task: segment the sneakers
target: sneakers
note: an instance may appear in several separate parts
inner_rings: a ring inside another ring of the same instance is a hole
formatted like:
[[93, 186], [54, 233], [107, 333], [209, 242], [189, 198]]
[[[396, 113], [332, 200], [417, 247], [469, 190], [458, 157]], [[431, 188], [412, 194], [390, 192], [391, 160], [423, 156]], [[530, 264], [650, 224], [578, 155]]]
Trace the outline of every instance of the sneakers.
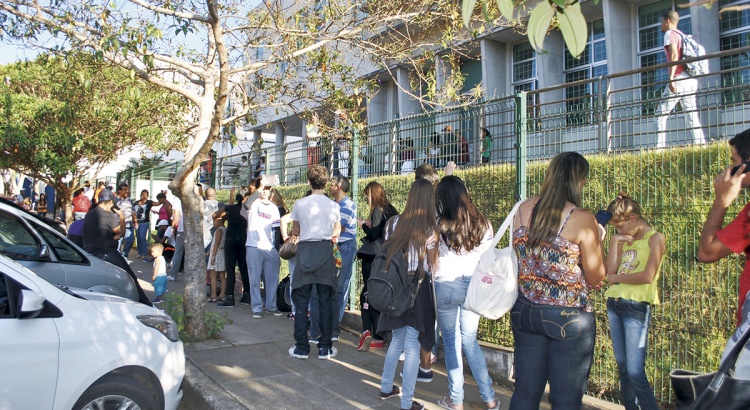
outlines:
[[229, 308], [234, 308], [235, 306], [235, 302], [233, 296], [230, 295], [225, 298], [224, 302], [220, 303], [217, 304], [218, 307]]
[[250, 297], [248, 293], [243, 293], [241, 298], [239, 302], [240, 303], [247, 305], [250, 305]]
[[370, 348], [377, 349], [383, 349], [385, 344], [385, 341], [383, 340], [372, 340], [370, 343]]
[[431, 356], [430, 363], [432, 364], [436, 363], [437, 359], [437, 356], [433, 353], [431, 351], [430, 356]]
[[369, 350], [371, 343], [372, 338], [371, 336], [371, 332], [367, 329], [362, 335], [359, 341], [357, 346], [357, 350], [361, 352], [365, 352]]
[[252, 315], [252, 317], [258, 319], [262, 318], [262, 313], [260, 312], [253, 312]]
[[294, 320], [294, 313], [288, 313], [287, 316], [288, 319], [293, 320]]
[[332, 342], [336, 342], [339, 341], [339, 337], [337, 336], [332, 336], [331, 339]]
[[176, 278], [172, 276], [167, 276], [168, 280], [169, 281], [176, 282]]
[[302, 352], [297, 349], [295, 345], [292, 345], [288, 351], [288, 354], [292, 357], [302, 359], [308, 359], [309, 355], [309, 354], [302, 353]]
[[396, 386], [394, 385], [389, 393], [385, 393], [381, 391], [379, 397], [381, 400], [385, 400], [391, 397], [400, 396], [400, 389]]
[[333, 347], [329, 348], [320, 348], [318, 352], [318, 359], [326, 360], [334, 357], [338, 354], [337, 348]]
[[319, 342], [319, 340], [317, 339], [310, 338], [309, 341], [309, 343], [314, 344], [316, 344], [316, 346]]
[[424, 409], [424, 405], [416, 401], [412, 401], [411, 405], [412, 406], [406, 409], [401, 409], [404, 410], [422, 410]]
[[[429, 382], [433, 381], [433, 374], [432, 370], [424, 370], [420, 367], [418, 371], [418, 375], [416, 381], [421, 382], [429, 383]], [[400, 375], [403, 380], [403, 369], [400, 373]]]
[[161, 298], [156, 298], [150, 302], [153, 304], [159, 304], [165, 301]]
[[401, 352], [400, 356], [399, 357], [399, 361], [403, 362], [404, 360], [405, 362], [405, 352]]
[[283, 314], [281, 311], [277, 310], [272, 310], [266, 309], [265, 312], [274, 316], [280, 317], [278, 316], [283, 316]]

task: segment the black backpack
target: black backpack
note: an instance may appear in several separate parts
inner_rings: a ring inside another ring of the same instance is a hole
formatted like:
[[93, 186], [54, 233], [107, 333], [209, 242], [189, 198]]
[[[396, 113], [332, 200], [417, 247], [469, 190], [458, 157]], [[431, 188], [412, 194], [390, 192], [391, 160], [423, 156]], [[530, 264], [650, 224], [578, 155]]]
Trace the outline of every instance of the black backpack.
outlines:
[[416, 271], [409, 271], [405, 252], [397, 252], [392, 258], [388, 267], [386, 267], [386, 255], [391, 244], [387, 242], [382, 245], [372, 262], [371, 273], [367, 283], [368, 294], [367, 301], [373, 308], [388, 316], [397, 317], [409, 311], [414, 306], [420, 284], [427, 274], [420, 268]]

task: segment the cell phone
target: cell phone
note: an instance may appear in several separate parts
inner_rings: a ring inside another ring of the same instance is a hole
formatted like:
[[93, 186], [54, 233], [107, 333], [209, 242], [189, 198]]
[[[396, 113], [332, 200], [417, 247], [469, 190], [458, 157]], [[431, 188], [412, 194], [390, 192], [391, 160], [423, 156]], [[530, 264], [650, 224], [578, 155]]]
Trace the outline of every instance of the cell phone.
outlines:
[[601, 210], [596, 213], [595, 217], [598, 223], [604, 227], [611, 219], [613, 215], [609, 212], [605, 210]]
[[[748, 162], [744, 162], [745, 168], [743, 172], [744, 173], [750, 172], [750, 161], [746, 161]], [[741, 165], [735, 166], [737, 167], [732, 168], [731, 175], [735, 175], [738, 172]]]

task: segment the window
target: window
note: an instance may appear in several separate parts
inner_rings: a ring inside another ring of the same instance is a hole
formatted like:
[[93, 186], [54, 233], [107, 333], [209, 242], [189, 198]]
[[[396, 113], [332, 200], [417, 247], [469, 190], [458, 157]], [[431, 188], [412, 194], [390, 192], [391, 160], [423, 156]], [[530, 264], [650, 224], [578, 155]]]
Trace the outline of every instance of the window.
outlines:
[[463, 86], [461, 92], [464, 94], [469, 93], [481, 83], [482, 77], [482, 72], [481, 61], [477, 60], [470, 60], [466, 61], [463, 61], [460, 67], [461, 74], [464, 78]]
[[42, 226], [35, 226], [36, 231], [48, 242], [60, 262], [75, 263], [82, 263], [86, 262], [84, 256], [56, 235], [44, 227]]
[[0, 253], [14, 260], [34, 260], [39, 256], [40, 246], [30, 232], [25, 228], [25, 224], [21, 221], [9, 214], [4, 213], [0, 213]]
[[[725, 72], [721, 73], [722, 84], [724, 91], [723, 96], [725, 104], [741, 103], [750, 100], [750, 68], [750, 59], [746, 53], [721, 57], [720, 64], [720, 69]], [[750, 9], [725, 12], [720, 21], [721, 36], [720, 41], [720, 50], [725, 51], [750, 45]], [[750, 1], [743, 1], [721, 0], [720, 7], [733, 6], [739, 6], [750, 7]]]
[[[573, 57], [565, 45], [565, 82], [569, 83], [599, 77], [607, 74], [607, 66], [606, 45], [603, 20], [598, 20], [590, 23], [588, 28], [589, 36], [586, 47], [578, 59]], [[567, 125], [580, 125], [593, 123], [593, 110], [596, 106], [599, 82], [590, 82], [566, 88], [566, 110], [570, 113], [567, 117]]]
[[[638, 45], [640, 64], [641, 68], [657, 65], [666, 62], [666, 55], [664, 49], [663, 34], [661, 30], [661, 17], [667, 10], [676, 10], [680, 16], [680, 20], [677, 28], [685, 34], [691, 34], [691, 25], [690, 8], [681, 8], [676, 6], [680, 4], [687, 4], [689, 0], [661, 0], [661, 1], [640, 7], [638, 13]], [[658, 70], [641, 73], [641, 80], [642, 115], [650, 115], [654, 113], [663, 89], [668, 77], [668, 72], [665, 68]]]
[[[538, 89], [538, 83], [536, 67], [536, 54], [534, 50], [528, 42], [513, 46], [513, 71], [512, 86], [515, 93], [522, 91], [532, 91]], [[539, 98], [538, 94], [534, 94], [527, 102], [528, 106], [527, 116], [528, 116], [529, 131], [536, 129], [535, 125], [534, 114], [539, 112]]]

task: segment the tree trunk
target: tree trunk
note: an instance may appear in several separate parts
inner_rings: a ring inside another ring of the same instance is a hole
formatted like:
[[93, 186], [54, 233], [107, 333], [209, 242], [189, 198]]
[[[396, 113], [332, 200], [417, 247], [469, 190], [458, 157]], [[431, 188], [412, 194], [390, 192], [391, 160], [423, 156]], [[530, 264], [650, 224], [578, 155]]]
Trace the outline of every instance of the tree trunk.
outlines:
[[[68, 227], [73, 221], [72, 200], [71, 189], [65, 184], [60, 182], [54, 185], [57, 197], [56, 202], [60, 203], [62, 208], [64, 211], [64, 215], [63, 219]], [[54, 214], [53, 218], [57, 216]]]

